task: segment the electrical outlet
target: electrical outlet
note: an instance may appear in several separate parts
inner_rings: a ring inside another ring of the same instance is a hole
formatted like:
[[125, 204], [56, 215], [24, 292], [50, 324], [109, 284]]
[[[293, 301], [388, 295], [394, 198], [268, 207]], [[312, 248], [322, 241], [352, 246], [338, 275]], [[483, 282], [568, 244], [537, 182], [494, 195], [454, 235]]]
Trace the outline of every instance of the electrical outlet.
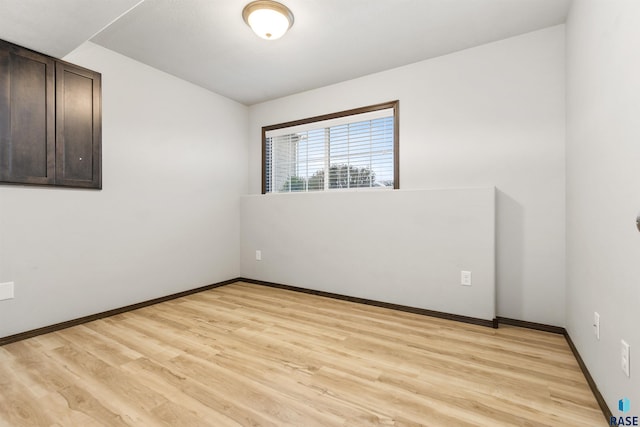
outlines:
[[461, 285], [466, 286], [471, 286], [472, 282], [471, 277], [471, 272], [469, 271], [461, 271]]
[[594, 333], [595, 335], [598, 340], [600, 339], [600, 317], [599, 313], [595, 312], [594, 313], [594, 321], [593, 325], [594, 329]]
[[7, 282], [5, 283], [0, 283], [0, 301], [3, 300], [13, 299], [14, 297], [14, 282]]
[[630, 348], [628, 343], [627, 343], [623, 340], [621, 340], [621, 367], [623, 371], [627, 377], [630, 377]]
[[255, 254], [255, 258], [257, 261], [261, 261], [262, 259], [262, 257], [261, 250], [256, 250]]

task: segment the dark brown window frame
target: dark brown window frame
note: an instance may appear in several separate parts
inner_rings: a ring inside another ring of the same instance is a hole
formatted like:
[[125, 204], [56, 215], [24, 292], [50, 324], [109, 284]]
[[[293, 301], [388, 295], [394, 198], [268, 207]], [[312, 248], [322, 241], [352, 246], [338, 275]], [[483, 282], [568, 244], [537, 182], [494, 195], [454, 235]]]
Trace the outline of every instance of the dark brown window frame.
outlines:
[[262, 166], [262, 188], [261, 193], [266, 195], [266, 132], [274, 130], [301, 125], [354, 115], [392, 108], [394, 120], [394, 143], [393, 147], [394, 153], [393, 165], [394, 169], [394, 184], [393, 189], [399, 189], [399, 116], [399, 100], [395, 100], [387, 102], [343, 111], [296, 120], [268, 126], [262, 127], [262, 154], [261, 158]]

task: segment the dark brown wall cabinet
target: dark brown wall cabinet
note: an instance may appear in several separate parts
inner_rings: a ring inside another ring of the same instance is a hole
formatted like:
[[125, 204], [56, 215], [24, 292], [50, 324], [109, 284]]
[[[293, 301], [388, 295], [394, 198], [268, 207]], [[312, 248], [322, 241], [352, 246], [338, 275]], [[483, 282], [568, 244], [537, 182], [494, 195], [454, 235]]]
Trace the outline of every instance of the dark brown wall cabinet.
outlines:
[[101, 188], [101, 77], [99, 73], [52, 58], [0, 40], [0, 183], [11, 183], [93, 188]]

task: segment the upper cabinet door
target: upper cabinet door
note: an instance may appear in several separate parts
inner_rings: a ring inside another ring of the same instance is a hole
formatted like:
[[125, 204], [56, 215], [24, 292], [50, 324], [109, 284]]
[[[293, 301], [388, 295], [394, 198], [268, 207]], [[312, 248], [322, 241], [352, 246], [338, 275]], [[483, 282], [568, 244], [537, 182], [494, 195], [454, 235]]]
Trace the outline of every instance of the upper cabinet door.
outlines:
[[0, 182], [6, 182], [32, 184], [53, 184], [55, 180], [55, 62], [52, 58], [0, 41]]
[[70, 64], [62, 62], [57, 62], [56, 67], [56, 185], [79, 187], [101, 188], [101, 74]]

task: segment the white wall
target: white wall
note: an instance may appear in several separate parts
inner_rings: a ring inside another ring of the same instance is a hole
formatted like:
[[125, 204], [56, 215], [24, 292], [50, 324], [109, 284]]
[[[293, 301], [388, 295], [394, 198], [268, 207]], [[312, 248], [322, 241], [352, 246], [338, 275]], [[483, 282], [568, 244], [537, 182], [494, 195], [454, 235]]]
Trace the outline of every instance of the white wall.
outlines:
[[[573, 2], [567, 25], [567, 329], [614, 415], [622, 415], [617, 409], [617, 401], [626, 395], [631, 402], [631, 415], [640, 415], [640, 235], [634, 225], [640, 207], [640, 2], [619, 0], [607, 1], [582, 0]], [[625, 377], [620, 368], [620, 339], [626, 340], [631, 346], [631, 378]], [[596, 341], [592, 328], [593, 314], [596, 310], [601, 316], [601, 339]]]
[[[380, 73], [268, 102], [250, 107], [249, 152], [249, 182], [251, 194], [259, 194], [261, 187], [261, 155], [260, 130], [262, 126], [398, 99], [400, 103], [400, 184], [403, 189], [476, 187], [497, 186], [497, 314], [504, 317], [564, 326], [565, 314], [565, 235], [564, 128], [565, 124], [564, 83], [564, 26], [561, 25]], [[340, 209], [342, 205], [334, 204], [327, 209]], [[349, 288], [336, 291], [348, 294]]]
[[[358, 191], [321, 193], [256, 195], [243, 197], [241, 203], [241, 267], [243, 277], [297, 286], [305, 288], [490, 320], [495, 319], [495, 193], [493, 188], [475, 189], [396, 191]], [[460, 270], [472, 271], [472, 287], [460, 285]], [[255, 250], [262, 250], [262, 260], [256, 260]]]
[[[497, 187], [497, 315], [564, 326], [564, 26], [558, 26], [255, 106], [249, 108], [249, 132], [245, 107], [87, 42], [65, 59], [103, 72], [103, 191], [0, 186], [0, 282], [15, 281], [16, 299], [0, 302], [0, 337], [241, 275], [239, 255], [239, 194], [260, 192], [260, 126], [387, 101], [400, 99], [401, 187], [405, 189], [479, 187]], [[349, 295], [349, 289], [334, 290]], [[330, 205], [338, 209], [342, 202]]]
[[239, 276], [239, 196], [247, 191], [246, 149], [248, 112], [246, 107], [90, 43], [85, 43], [65, 59], [103, 73], [103, 191], [0, 186], [0, 282], [15, 281], [15, 300], [0, 301], [0, 337], [209, 284]]

